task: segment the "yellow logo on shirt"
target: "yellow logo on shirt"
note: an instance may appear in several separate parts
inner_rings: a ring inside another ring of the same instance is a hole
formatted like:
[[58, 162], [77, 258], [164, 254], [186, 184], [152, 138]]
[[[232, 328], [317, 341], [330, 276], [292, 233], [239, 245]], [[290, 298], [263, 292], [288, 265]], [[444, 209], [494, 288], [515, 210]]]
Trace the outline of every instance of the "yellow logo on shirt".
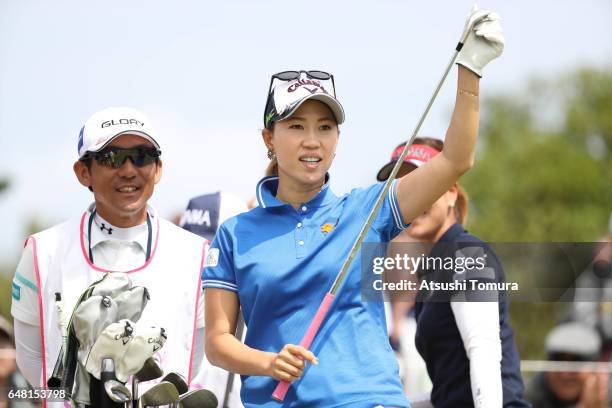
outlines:
[[334, 229], [334, 225], [327, 223], [321, 227], [321, 232], [326, 233], [326, 234], [330, 232]]

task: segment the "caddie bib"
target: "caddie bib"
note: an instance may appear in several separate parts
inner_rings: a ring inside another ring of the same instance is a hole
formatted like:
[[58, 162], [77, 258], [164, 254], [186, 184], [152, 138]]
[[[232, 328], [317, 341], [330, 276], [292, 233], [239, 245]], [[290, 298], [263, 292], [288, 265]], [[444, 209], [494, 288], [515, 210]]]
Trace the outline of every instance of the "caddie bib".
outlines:
[[[178, 227], [152, 214], [151, 220], [156, 224], [150, 259], [135, 269], [116, 271], [128, 273], [135, 286], [145, 286], [149, 291], [150, 299], [137, 325], [146, 325], [164, 327], [168, 338], [164, 346], [154, 356], [166, 372], [178, 372], [188, 379], [192, 378], [194, 347], [203, 347], [203, 343], [195, 345], [195, 338], [198, 300], [201, 292], [201, 273], [207, 241]], [[61, 294], [65, 316], [68, 320], [80, 295], [89, 285], [103, 277], [103, 274], [115, 271], [100, 268], [91, 263], [88, 253], [87, 221], [91, 212], [85, 212], [80, 218], [71, 220], [29, 237], [28, 241], [33, 248], [35, 269], [38, 291], [43, 358], [43, 384], [50, 377], [62, 344], [62, 336], [59, 327], [59, 314], [55, 302], [57, 293]]]

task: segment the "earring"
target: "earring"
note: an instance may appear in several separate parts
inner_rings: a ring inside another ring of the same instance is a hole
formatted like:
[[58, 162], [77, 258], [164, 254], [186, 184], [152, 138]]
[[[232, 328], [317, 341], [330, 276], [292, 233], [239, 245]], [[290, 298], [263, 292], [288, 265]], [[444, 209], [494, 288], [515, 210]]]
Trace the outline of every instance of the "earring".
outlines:
[[268, 159], [271, 160], [275, 159], [276, 156], [275, 155], [274, 151], [272, 149], [268, 149], [267, 154]]

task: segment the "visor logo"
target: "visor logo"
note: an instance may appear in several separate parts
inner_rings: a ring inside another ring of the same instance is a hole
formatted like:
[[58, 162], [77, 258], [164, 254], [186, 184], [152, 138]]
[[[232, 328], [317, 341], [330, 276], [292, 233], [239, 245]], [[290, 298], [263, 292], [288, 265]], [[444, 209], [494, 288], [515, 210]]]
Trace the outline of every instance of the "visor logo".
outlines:
[[126, 125], [131, 124], [138, 125], [142, 127], [144, 127], [144, 123], [135, 119], [120, 119], [116, 120], [114, 119], [112, 120], [103, 122], [101, 125], [101, 128], [104, 128], [116, 125]]
[[[312, 94], [316, 93], [319, 90], [326, 94], [328, 93], [319, 81], [307, 79], [299, 79], [294, 83], [288, 87], [287, 92], [291, 93], [303, 86]], [[313, 89], [307, 88], [306, 85], [310, 85], [316, 87]]]

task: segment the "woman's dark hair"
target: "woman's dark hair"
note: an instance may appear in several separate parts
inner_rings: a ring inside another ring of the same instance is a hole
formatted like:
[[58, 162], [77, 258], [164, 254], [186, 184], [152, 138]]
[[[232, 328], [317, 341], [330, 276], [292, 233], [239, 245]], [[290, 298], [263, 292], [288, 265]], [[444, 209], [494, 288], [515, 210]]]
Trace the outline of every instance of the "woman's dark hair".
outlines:
[[[275, 175], [274, 176], [278, 175], [278, 164], [276, 158], [272, 158], [266, 169], [264, 174], [266, 177]], [[271, 121], [268, 125], [267, 129], [271, 132], [275, 131], [274, 130], [275, 125], [275, 121]]]
[[266, 168], [264, 176], [265, 174], [266, 178], [268, 176], [274, 176], [278, 175], [278, 163], [276, 159], [277, 158], [273, 158], [270, 162]]

